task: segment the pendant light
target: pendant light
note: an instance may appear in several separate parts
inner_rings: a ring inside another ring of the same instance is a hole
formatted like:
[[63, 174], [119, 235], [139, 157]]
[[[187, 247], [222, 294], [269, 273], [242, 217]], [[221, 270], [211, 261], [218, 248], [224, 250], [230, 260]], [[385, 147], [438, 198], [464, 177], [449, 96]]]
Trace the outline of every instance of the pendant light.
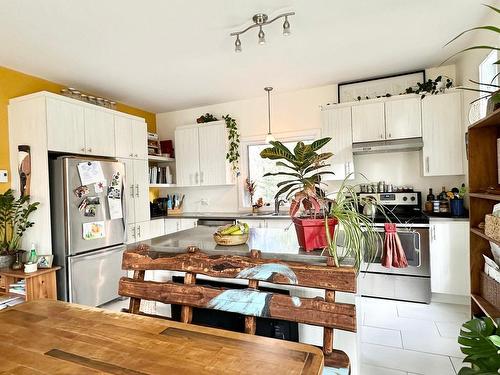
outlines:
[[269, 143], [273, 141], [275, 141], [275, 139], [271, 132], [271, 121], [270, 102], [270, 93], [273, 89], [273, 87], [266, 87], [263, 89], [267, 92], [268, 106], [268, 133], [265, 139], [265, 143]]

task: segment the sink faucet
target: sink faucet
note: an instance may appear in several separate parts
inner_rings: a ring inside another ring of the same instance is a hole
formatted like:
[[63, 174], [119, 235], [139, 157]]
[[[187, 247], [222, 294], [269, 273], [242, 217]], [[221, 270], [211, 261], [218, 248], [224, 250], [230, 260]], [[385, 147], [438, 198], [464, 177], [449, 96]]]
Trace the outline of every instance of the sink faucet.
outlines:
[[286, 201], [286, 200], [281, 199], [277, 198], [275, 198], [275, 204], [274, 215], [279, 215], [280, 211], [280, 205], [287, 202]]

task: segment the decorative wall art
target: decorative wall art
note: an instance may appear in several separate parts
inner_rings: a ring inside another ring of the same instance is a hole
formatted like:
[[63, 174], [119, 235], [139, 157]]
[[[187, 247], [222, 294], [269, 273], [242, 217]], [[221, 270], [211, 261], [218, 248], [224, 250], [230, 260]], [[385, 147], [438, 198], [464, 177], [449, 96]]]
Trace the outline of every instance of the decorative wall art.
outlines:
[[406, 89], [410, 87], [417, 89], [417, 83], [421, 83], [425, 82], [425, 70], [383, 77], [340, 83], [338, 86], [338, 102], [341, 103], [370, 99], [395, 95], [404, 94]]
[[20, 196], [22, 197], [30, 195], [31, 173], [31, 160], [30, 145], [18, 145], [18, 169], [20, 180]]

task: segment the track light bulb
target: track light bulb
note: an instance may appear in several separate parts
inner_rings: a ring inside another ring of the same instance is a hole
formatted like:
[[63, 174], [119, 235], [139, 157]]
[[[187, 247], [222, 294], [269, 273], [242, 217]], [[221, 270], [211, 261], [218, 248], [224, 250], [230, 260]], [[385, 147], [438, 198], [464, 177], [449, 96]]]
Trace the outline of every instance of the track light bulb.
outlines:
[[288, 18], [286, 15], [285, 20], [283, 26], [283, 35], [287, 36], [291, 34], [290, 28], [290, 24], [288, 20]]
[[260, 29], [258, 35], [259, 40], [258, 41], [259, 44], [262, 45], [266, 43], [265, 36], [265, 34], [262, 28], [262, 26], [260, 26]]
[[242, 51], [241, 42], [239, 38], [239, 36], [237, 36], [235, 43], [235, 52], [240, 52]]

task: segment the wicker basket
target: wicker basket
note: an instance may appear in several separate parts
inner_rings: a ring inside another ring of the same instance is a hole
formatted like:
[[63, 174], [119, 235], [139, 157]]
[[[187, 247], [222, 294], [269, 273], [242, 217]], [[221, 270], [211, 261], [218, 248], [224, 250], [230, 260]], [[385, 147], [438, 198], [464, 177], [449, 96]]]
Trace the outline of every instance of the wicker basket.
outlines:
[[233, 246], [245, 244], [248, 241], [249, 235], [248, 233], [240, 235], [222, 235], [216, 232], [213, 236], [215, 241], [218, 245], [227, 246]]
[[495, 280], [481, 271], [480, 280], [480, 292], [481, 296], [496, 308], [500, 310], [500, 284]]
[[500, 217], [497, 217], [489, 214], [485, 216], [485, 234], [490, 237], [497, 241], [500, 241]]

